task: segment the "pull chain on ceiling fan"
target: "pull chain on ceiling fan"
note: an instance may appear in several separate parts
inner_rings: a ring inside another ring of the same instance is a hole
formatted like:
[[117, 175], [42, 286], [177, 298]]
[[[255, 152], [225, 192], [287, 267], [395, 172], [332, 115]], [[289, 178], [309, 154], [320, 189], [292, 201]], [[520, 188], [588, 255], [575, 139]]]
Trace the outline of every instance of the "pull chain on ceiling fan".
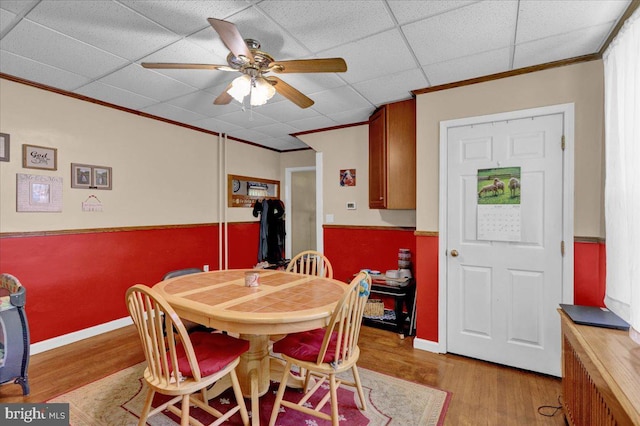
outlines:
[[262, 105], [277, 92], [300, 107], [307, 108], [314, 104], [314, 101], [296, 89], [277, 77], [264, 75], [272, 72], [280, 74], [293, 73], [347, 72], [347, 65], [343, 58], [329, 58], [276, 61], [267, 53], [260, 50], [260, 43], [253, 39], [243, 39], [234, 23], [209, 17], [209, 22], [230, 52], [227, 57], [227, 65], [170, 63], [142, 63], [143, 68], [156, 69], [206, 69], [226, 71], [236, 71], [244, 74], [233, 80], [221, 94], [214, 100], [214, 104], [219, 105], [229, 104], [233, 98], [242, 103], [245, 96], [250, 96], [250, 105]]

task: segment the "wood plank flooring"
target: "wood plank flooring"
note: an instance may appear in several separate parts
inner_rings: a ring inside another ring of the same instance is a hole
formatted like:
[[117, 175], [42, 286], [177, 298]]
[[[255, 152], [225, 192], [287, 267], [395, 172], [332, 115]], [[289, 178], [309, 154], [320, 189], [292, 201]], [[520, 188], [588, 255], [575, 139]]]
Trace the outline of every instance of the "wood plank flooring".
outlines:
[[[561, 411], [552, 417], [545, 417], [538, 413], [538, 406], [557, 406], [561, 388], [561, 379], [519, 370], [450, 354], [441, 355], [413, 349], [413, 338], [401, 339], [394, 333], [363, 326], [360, 341], [361, 355], [358, 366], [407, 380], [435, 387], [452, 392], [452, 397], [445, 420], [445, 425], [485, 425], [489, 426], [528, 425], [565, 425], [564, 415]], [[130, 326], [32, 356], [29, 369], [30, 396], [22, 397], [20, 385], [8, 384], [0, 386], [0, 402], [42, 402], [144, 360], [136, 330]]]

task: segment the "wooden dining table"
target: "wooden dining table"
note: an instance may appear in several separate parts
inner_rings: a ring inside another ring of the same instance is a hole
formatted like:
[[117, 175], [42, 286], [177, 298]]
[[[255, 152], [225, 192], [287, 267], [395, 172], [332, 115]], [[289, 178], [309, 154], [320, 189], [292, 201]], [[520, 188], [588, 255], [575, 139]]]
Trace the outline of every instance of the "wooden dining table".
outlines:
[[[250, 342], [250, 349], [241, 356], [237, 372], [244, 396], [251, 398], [252, 424], [259, 425], [259, 397], [268, 392], [271, 376], [281, 379], [277, 371], [278, 363], [272, 363], [269, 354], [269, 335], [280, 335], [326, 327], [335, 306], [347, 289], [347, 285], [338, 280], [274, 270], [243, 270], [212, 271], [181, 276], [159, 282], [154, 287], [168, 302], [180, 317], [215, 329], [237, 334]], [[258, 273], [258, 285], [253, 287], [245, 286], [245, 275], [248, 271]], [[222, 381], [212, 388], [211, 396], [215, 395], [231, 385]]]

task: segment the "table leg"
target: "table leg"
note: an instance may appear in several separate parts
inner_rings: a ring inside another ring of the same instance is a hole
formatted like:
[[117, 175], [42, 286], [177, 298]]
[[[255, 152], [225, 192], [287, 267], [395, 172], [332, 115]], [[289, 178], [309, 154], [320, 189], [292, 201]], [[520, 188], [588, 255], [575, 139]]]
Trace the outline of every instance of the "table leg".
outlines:
[[241, 355], [239, 364], [236, 369], [241, 388], [245, 397], [250, 397], [252, 394], [252, 380], [251, 376], [252, 370], [256, 372], [256, 382], [258, 389], [258, 395], [261, 396], [267, 392], [270, 384], [268, 348], [268, 344], [269, 340], [267, 336], [259, 335], [241, 335], [239, 337], [250, 342], [250, 347], [248, 351]]
[[269, 340], [267, 335], [247, 335], [241, 334], [239, 337], [250, 342], [250, 347], [248, 351], [241, 355], [239, 364], [236, 368], [239, 382], [244, 396], [251, 398], [252, 422], [252, 426], [259, 426], [259, 397], [267, 393], [270, 383], [270, 371], [268, 349]]

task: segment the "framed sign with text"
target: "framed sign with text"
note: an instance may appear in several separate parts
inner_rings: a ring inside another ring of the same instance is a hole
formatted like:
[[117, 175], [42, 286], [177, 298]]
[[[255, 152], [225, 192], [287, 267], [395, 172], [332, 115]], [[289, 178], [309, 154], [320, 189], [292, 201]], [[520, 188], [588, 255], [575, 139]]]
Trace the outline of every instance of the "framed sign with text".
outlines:
[[50, 170], [54, 171], [57, 170], [57, 149], [55, 148], [23, 144], [23, 168]]

